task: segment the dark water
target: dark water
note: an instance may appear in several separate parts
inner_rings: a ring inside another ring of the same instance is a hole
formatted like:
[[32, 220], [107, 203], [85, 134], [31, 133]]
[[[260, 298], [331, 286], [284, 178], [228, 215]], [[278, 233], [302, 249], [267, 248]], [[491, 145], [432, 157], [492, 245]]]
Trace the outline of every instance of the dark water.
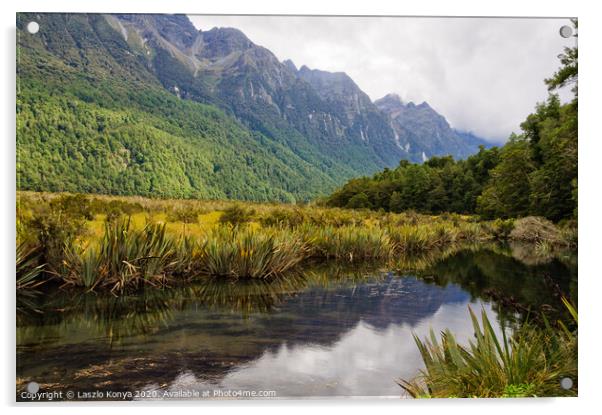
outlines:
[[[544, 311], [554, 318], [562, 318], [561, 295], [576, 301], [577, 271], [575, 256], [568, 254], [542, 258], [527, 250], [490, 247], [478, 249], [461, 249], [424, 257], [400, 259], [394, 266], [356, 265], [352, 268], [329, 263], [308, 268], [304, 275], [273, 283], [232, 283], [212, 281], [190, 287], [165, 290], [152, 290], [126, 297], [60, 291], [18, 298], [17, 331], [17, 399], [26, 400], [22, 393], [31, 380], [40, 384], [40, 391], [73, 392], [76, 399], [189, 398], [239, 397], [239, 393], [273, 393], [277, 397], [372, 396], [400, 396], [402, 391], [394, 380], [414, 377], [423, 366], [411, 334], [425, 337], [431, 329], [438, 331], [448, 328], [464, 341], [473, 335], [467, 307], [485, 310], [493, 322], [513, 325], [528, 316]], [[102, 395], [83, 395], [98, 390]]]

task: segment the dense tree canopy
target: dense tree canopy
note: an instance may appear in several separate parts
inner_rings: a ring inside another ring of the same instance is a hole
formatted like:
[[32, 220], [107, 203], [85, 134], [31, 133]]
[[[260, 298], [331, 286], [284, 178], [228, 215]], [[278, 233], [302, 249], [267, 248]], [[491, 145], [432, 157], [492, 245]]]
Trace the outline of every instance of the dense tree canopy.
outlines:
[[445, 211], [463, 213], [474, 212], [477, 206], [477, 200], [489, 178], [491, 169], [499, 163], [500, 152], [497, 148], [487, 149], [481, 147], [479, 152], [465, 160], [455, 161], [450, 156], [433, 158], [422, 164], [413, 164], [403, 160], [396, 169], [387, 169], [371, 177], [360, 178], [351, 180], [327, 199], [328, 205], [352, 208], [372, 208], [395, 212], [400, 212], [411, 209], [423, 212], [441, 213]]

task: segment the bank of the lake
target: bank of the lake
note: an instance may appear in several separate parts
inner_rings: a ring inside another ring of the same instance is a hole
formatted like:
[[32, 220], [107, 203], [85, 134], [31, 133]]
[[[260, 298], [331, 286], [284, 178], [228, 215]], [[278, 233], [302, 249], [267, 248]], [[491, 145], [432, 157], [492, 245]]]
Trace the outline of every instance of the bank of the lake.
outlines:
[[357, 264], [366, 261], [400, 261], [413, 256], [464, 244], [518, 241], [528, 243], [543, 257], [552, 255], [559, 249], [575, 248], [577, 239], [574, 225], [558, 226], [542, 218], [531, 218], [484, 221], [475, 216], [452, 214], [434, 216], [407, 212], [401, 214], [320, 207], [214, 201], [172, 201], [80, 195], [20, 193], [18, 210], [17, 287], [21, 289], [41, 289], [46, 285], [77, 287], [86, 291], [108, 291], [118, 294], [148, 286], [157, 288], [191, 282], [208, 277], [220, 277], [230, 279], [275, 279], [298, 270], [307, 262], [333, 259]]

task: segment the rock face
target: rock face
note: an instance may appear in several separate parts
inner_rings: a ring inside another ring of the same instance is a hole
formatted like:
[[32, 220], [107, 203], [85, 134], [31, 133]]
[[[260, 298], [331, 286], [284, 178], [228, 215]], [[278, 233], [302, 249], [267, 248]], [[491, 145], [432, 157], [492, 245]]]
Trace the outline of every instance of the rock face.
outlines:
[[397, 94], [389, 94], [374, 103], [381, 111], [389, 116], [391, 123], [391, 127], [395, 130], [397, 142], [410, 154], [412, 159], [419, 157], [424, 160], [433, 156], [441, 156], [450, 154], [456, 158], [464, 158], [478, 151], [479, 145], [490, 146], [487, 142], [470, 133], [462, 132], [452, 129], [446, 119], [432, 108], [426, 102], [416, 105], [412, 102], [405, 104]]
[[[395, 143], [393, 130], [365, 93], [345, 73], [331, 73], [309, 69], [304, 66], [298, 70], [292, 61], [281, 62], [267, 49], [254, 44], [239, 30], [231, 28], [214, 28], [208, 31], [199, 31], [191, 37], [190, 22], [182, 18], [157, 16], [116, 16], [127, 32], [132, 32], [145, 39], [152, 49], [150, 66], [167, 89], [177, 85], [182, 97], [218, 105], [232, 112], [250, 127], [259, 129], [275, 137], [279, 137], [293, 147], [301, 141], [319, 152], [342, 162], [357, 172], [368, 173], [384, 166], [396, 165], [400, 159], [407, 156]], [[182, 37], [178, 38], [175, 26], [180, 24]]]

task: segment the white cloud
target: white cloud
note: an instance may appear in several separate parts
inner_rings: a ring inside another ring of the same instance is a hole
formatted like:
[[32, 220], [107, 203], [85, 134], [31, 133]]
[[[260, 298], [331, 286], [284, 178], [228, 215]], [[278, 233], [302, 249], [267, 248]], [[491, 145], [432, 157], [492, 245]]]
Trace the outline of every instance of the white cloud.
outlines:
[[559, 27], [571, 23], [565, 19], [441, 18], [234, 16], [197, 16], [189, 16], [197, 28], [207, 31], [213, 27], [235, 27], [243, 31], [254, 43], [267, 47], [281, 60], [292, 59], [298, 67], [302, 65], [329, 71], [345, 71], [374, 100], [392, 92], [398, 93], [405, 101], [427, 102], [447, 118], [454, 128], [471, 131], [493, 141], [504, 141], [512, 131], [518, 131], [520, 122], [533, 110], [535, 103], [544, 100], [548, 93], [542, 79], [550, 76], [559, 66], [557, 55], [561, 53], [564, 46], [571, 46], [575, 40], [560, 38]]

